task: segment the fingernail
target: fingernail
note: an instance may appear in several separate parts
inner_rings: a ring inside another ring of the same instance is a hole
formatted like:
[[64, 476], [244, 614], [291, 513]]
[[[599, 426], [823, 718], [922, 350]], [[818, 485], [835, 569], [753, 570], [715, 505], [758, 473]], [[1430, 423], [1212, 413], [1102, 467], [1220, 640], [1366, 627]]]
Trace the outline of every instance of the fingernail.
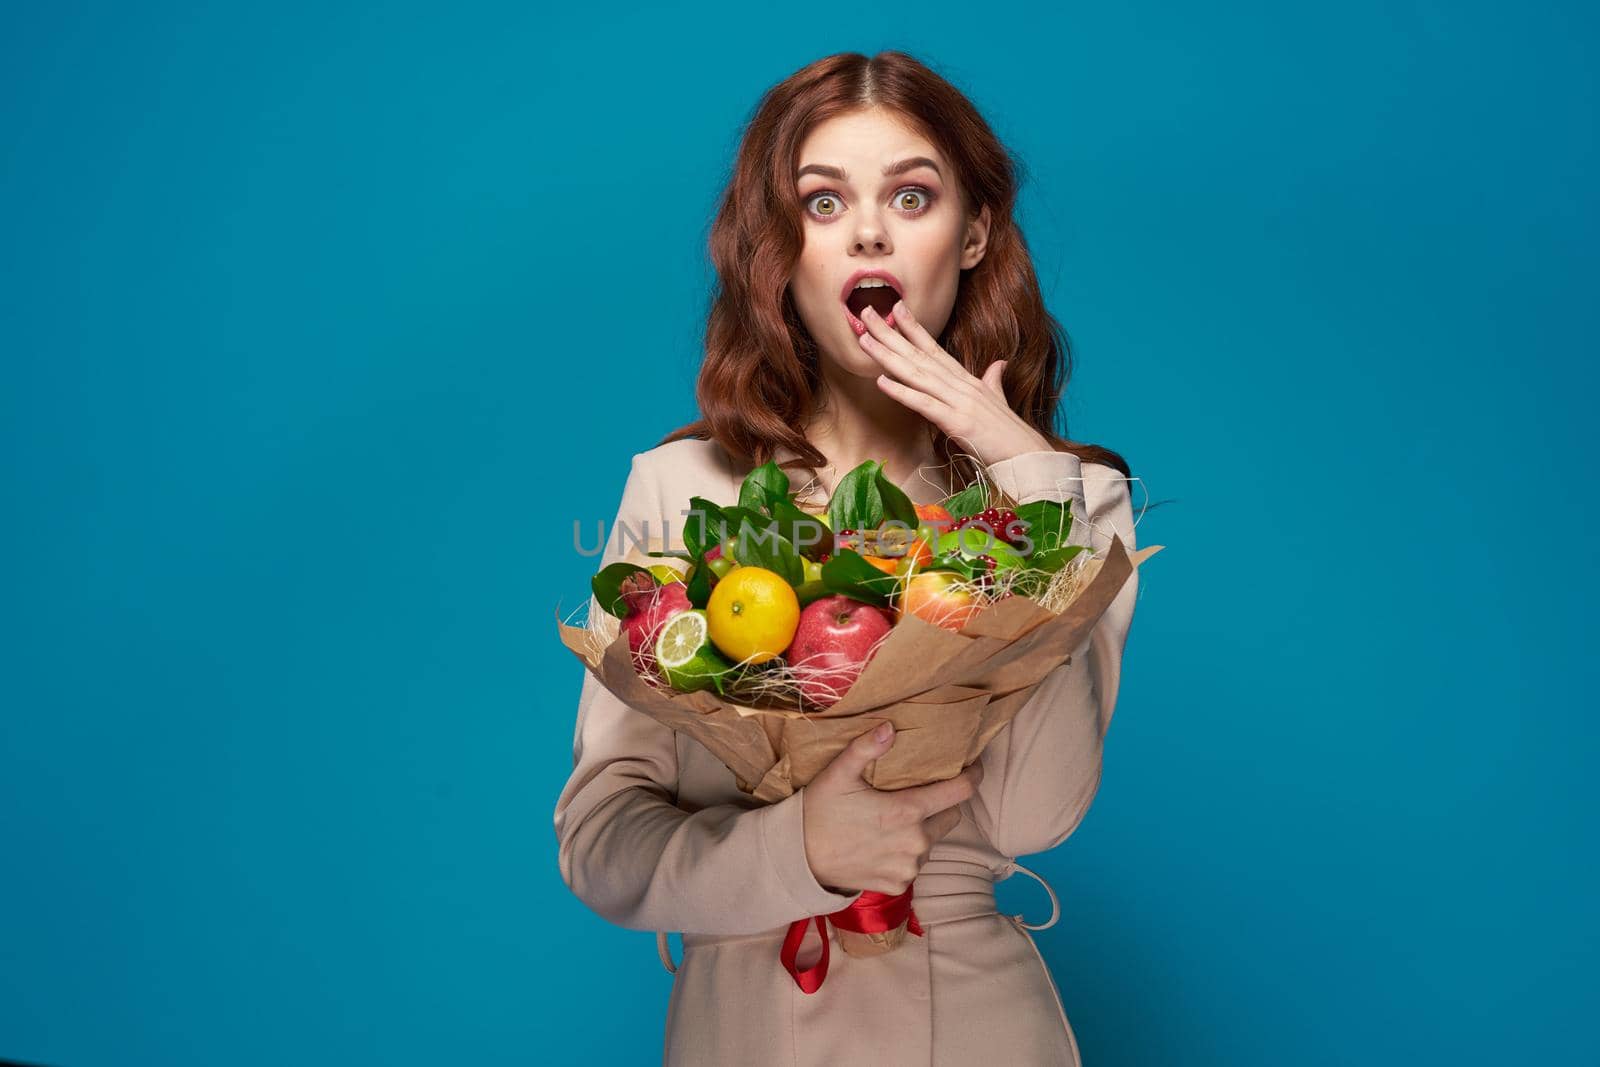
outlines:
[[883, 722], [877, 729], [874, 736], [876, 740], [880, 743], [888, 741], [891, 736], [893, 731], [892, 724], [888, 722]]

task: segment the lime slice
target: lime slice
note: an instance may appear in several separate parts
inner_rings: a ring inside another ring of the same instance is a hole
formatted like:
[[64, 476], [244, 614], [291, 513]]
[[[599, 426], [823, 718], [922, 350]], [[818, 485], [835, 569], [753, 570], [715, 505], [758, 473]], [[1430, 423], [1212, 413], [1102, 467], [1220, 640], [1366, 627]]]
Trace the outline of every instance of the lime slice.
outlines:
[[656, 659], [672, 689], [686, 692], [720, 687], [722, 677], [733, 665], [721, 655], [710, 642], [707, 618], [704, 609], [687, 609], [673, 616], [659, 634], [655, 648]]

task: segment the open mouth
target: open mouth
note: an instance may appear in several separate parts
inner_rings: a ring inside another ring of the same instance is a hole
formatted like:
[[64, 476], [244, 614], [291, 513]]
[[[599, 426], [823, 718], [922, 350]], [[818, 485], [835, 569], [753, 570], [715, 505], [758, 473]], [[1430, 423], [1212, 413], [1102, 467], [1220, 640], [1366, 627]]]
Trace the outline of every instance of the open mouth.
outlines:
[[903, 296], [894, 285], [880, 277], [870, 276], [861, 280], [845, 297], [844, 304], [851, 327], [858, 336], [866, 333], [866, 326], [860, 317], [867, 307], [872, 307], [889, 325], [893, 325], [892, 307]]

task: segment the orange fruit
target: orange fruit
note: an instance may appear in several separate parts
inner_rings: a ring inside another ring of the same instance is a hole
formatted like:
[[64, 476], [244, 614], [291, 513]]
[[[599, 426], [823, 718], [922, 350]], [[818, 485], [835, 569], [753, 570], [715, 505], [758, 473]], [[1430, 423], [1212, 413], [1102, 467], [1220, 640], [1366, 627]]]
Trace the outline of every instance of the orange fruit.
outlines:
[[737, 662], [762, 663], [781, 655], [792, 641], [799, 624], [800, 608], [796, 591], [783, 577], [768, 569], [752, 566], [738, 566], [718, 581], [712, 590], [705, 609], [710, 639], [720, 652]]
[[862, 556], [864, 560], [871, 565], [889, 575], [895, 575], [900, 559], [874, 556]]
[[911, 569], [920, 569], [931, 563], [933, 554], [930, 544], [926, 539], [919, 537], [912, 541], [903, 558], [897, 562], [901, 564], [901, 573]]

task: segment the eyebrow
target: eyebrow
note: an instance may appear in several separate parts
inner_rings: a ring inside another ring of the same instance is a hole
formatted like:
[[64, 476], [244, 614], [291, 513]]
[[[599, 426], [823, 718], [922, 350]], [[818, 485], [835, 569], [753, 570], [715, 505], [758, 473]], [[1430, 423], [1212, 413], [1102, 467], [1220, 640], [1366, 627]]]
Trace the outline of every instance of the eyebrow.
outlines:
[[[935, 161], [922, 155], [905, 159], [886, 166], [881, 173], [886, 177], [902, 174], [918, 167], [927, 166], [942, 178], [942, 172]], [[796, 180], [809, 173], [813, 173], [840, 181], [848, 181], [848, 175], [844, 169], [824, 164], [807, 164], [799, 169], [796, 174]]]

